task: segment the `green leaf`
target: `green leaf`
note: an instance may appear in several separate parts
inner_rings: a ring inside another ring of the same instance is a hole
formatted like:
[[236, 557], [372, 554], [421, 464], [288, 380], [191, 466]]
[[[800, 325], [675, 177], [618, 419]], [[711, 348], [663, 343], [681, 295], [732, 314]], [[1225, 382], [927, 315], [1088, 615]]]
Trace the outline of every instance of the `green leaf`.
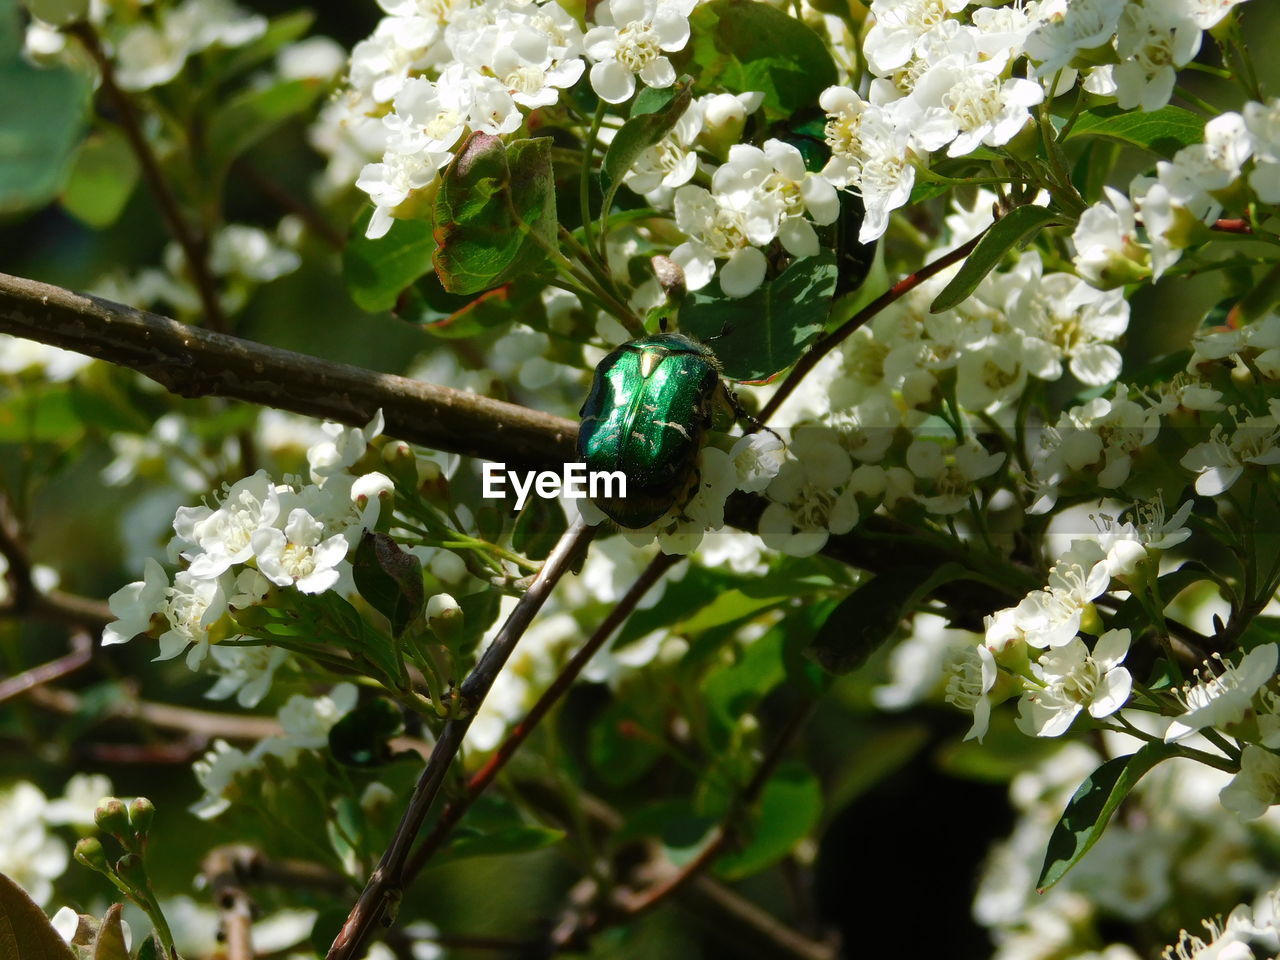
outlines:
[[415, 324], [434, 336], [446, 339], [460, 339], [478, 336], [508, 325], [518, 320], [536, 328], [545, 327], [545, 307], [540, 297], [544, 285], [532, 277], [526, 276], [472, 297], [445, 292], [435, 272], [427, 272], [406, 290], [395, 307], [394, 314], [404, 321]]
[[557, 223], [549, 138], [514, 141], [505, 148], [500, 138], [476, 131], [468, 137], [443, 173], [434, 208], [435, 236], [439, 244], [432, 258], [444, 290], [465, 295], [485, 291], [541, 267], [547, 258], [547, 249], [556, 249]]
[[23, 889], [7, 876], [0, 872], [0, 958], [7, 960], [77, 960], [71, 949], [56, 931], [44, 913], [31, 899]]
[[367, 210], [354, 222], [342, 255], [344, 279], [352, 300], [364, 311], [374, 313], [391, 310], [396, 307], [401, 297], [418, 279], [432, 270], [432, 255], [436, 247], [430, 223], [420, 220], [394, 220], [387, 234], [377, 239], [369, 239], [364, 235], [373, 210]]
[[1172, 157], [1179, 149], [1203, 141], [1204, 120], [1189, 110], [1171, 105], [1152, 112], [1124, 110], [1113, 104], [1084, 110], [1066, 137], [1065, 142], [1087, 137], [1096, 137], [1114, 140], [1150, 151], [1165, 157]]
[[601, 209], [607, 212], [611, 209], [614, 197], [624, 178], [642, 152], [659, 142], [675, 125], [688, 108], [692, 94], [692, 79], [684, 75], [673, 87], [662, 90], [644, 89], [636, 99], [631, 118], [621, 128], [613, 138], [602, 161], [600, 177], [604, 198]]
[[693, 62], [700, 68], [694, 72], [700, 92], [763, 92], [765, 114], [772, 119], [788, 117], [800, 110], [816, 105], [821, 92], [838, 81], [835, 65], [823, 39], [801, 21], [766, 3], [749, 0], [714, 0], [696, 7], [691, 15]]
[[389, 620], [394, 636], [399, 637], [423, 612], [425, 601], [421, 561], [415, 556], [402, 549], [394, 539], [383, 533], [366, 531], [357, 547], [353, 560], [353, 577], [361, 596]]
[[746, 298], [729, 298], [720, 293], [717, 285], [690, 294], [680, 308], [680, 328], [713, 344], [726, 377], [740, 381], [765, 381], [793, 364], [824, 326], [839, 275], [834, 253], [824, 249], [819, 255], [796, 260], [778, 278], [764, 283]]
[[109, 908], [100, 925], [92, 949], [92, 960], [131, 960], [126, 946], [121, 922], [123, 906], [117, 903]]
[[139, 168], [134, 154], [125, 136], [117, 128], [111, 127], [87, 138], [77, 151], [67, 183], [62, 192], [61, 201], [67, 211], [91, 227], [102, 229], [113, 224], [121, 214], [138, 180]]
[[535, 497], [529, 499], [517, 518], [512, 534], [512, 548], [532, 560], [544, 560], [567, 528], [567, 522], [563, 508], [558, 500]]
[[1042, 229], [1056, 221], [1057, 215], [1051, 210], [1033, 205], [1024, 205], [1011, 211], [992, 225], [966, 260], [956, 275], [931, 304], [930, 311], [936, 313], [955, 307], [969, 297], [985, 277], [1007, 253], [1026, 244]]
[[1115, 758], [1104, 763], [1084, 780], [1071, 799], [1050, 838], [1043, 867], [1037, 884], [1038, 892], [1043, 893], [1056, 884], [1087, 852], [1098, 840], [1116, 809], [1142, 776], [1160, 762], [1176, 753], [1177, 746], [1157, 742], [1146, 744], [1132, 755]]
[[855, 590], [839, 603], [822, 624], [807, 651], [809, 656], [832, 674], [848, 673], [861, 667], [879, 647], [896, 632], [904, 616], [921, 600], [940, 585], [964, 577], [967, 571], [959, 564], [950, 561], [933, 570], [904, 566], [883, 572]]
[[764, 788], [750, 832], [750, 839], [739, 849], [731, 852], [718, 861], [715, 872], [723, 878], [733, 880], [757, 873], [783, 857], [815, 828], [822, 814], [823, 800], [821, 785], [812, 772], [797, 764], [789, 764], [780, 768]]
[[786, 679], [787, 671], [783, 656], [785, 638], [781, 630], [771, 630], [743, 650], [737, 661], [728, 666], [711, 672], [702, 683], [701, 694], [710, 712], [719, 721], [712, 734], [730, 731], [735, 725], [738, 718], [751, 709], [771, 690]]
[[527, 853], [547, 848], [561, 841], [566, 836], [565, 831], [529, 825], [511, 825], [486, 834], [460, 835], [448, 846], [439, 859], [450, 861], [483, 856], [498, 856]]
[[0, 216], [39, 208], [53, 198], [62, 186], [75, 149], [80, 140], [90, 104], [90, 86], [81, 74], [63, 67], [38, 69], [22, 61], [19, 49], [0, 55]]
[[588, 753], [591, 763], [603, 782], [614, 787], [626, 786], [642, 777], [662, 755], [660, 714], [661, 706], [652, 697], [635, 703], [619, 700], [612, 702], [591, 724], [588, 735]]
[[206, 138], [208, 169], [215, 179], [222, 179], [233, 161], [279, 126], [309, 109], [324, 88], [318, 80], [305, 78], [258, 89], [247, 90], [233, 97], [213, 113]]

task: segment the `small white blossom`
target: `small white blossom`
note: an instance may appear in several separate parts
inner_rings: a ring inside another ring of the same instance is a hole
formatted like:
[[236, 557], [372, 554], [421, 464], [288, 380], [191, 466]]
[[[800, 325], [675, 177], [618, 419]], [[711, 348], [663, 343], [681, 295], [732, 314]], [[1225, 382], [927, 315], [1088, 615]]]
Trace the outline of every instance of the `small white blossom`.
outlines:
[[1023, 695], [1018, 716], [1019, 726], [1030, 735], [1055, 737], [1065, 733], [1077, 715], [1084, 709], [1094, 718], [1103, 718], [1117, 711], [1128, 699], [1133, 684], [1128, 670], [1121, 665], [1130, 645], [1130, 630], [1109, 630], [1099, 638], [1092, 652], [1079, 637], [1040, 656], [1031, 669], [1042, 686]]
[[1280, 424], [1273, 412], [1263, 416], [1240, 416], [1238, 410], [1231, 408], [1233, 422], [1230, 429], [1220, 423], [1214, 425], [1210, 433], [1210, 439], [1194, 446], [1180, 460], [1182, 466], [1198, 475], [1195, 484], [1196, 492], [1203, 496], [1217, 496], [1229, 490], [1242, 475], [1246, 466], [1250, 464], [1264, 466], [1280, 463]]
[[590, 71], [591, 86], [600, 98], [609, 103], [620, 103], [630, 98], [634, 91], [636, 75], [650, 88], [669, 88], [676, 80], [676, 71], [665, 54], [683, 49], [691, 35], [688, 19], [695, 0], [603, 0], [595, 10], [596, 26], [587, 31], [583, 41], [587, 55], [594, 63]]
[[144, 564], [144, 580], [130, 583], [108, 597], [108, 605], [112, 613], [117, 619], [104, 627], [102, 637], [103, 646], [127, 642], [150, 629], [153, 618], [163, 611], [169, 586], [168, 578], [160, 564], [149, 557]]
[[284, 530], [273, 527], [261, 528], [252, 535], [252, 545], [261, 573], [275, 584], [282, 586], [296, 586], [302, 593], [321, 593], [333, 586], [339, 579], [338, 566], [345, 558], [349, 545], [343, 534], [335, 534], [326, 538], [324, 526], [303, 508], [295, 508], [290, 515]]
[[200, 819], [212, 819], [228, 809], [238, 792], [234, 789], [235, 780], [240, 774], [253, 770], [257, 765], [247, 754], [222, 740], [216, 740], [208, 753], [193, 763], [193, 771], [205, 794], [188, 809]]
[[1198, 681], [1194, 686], [1189, 684], [1182, 691], [1181, 698], [1186, 707], [1185, 712], [1171, 723], [1165, 734], [1165, 742], [1178, 741], [1205, 727], [1221, 728], [1241, 721], [1252, 707], [1253, 697], [1275, 674], [1280, 648], [1274, 642], [1257, 647], [1245, 654], [1239, 664], [1231, 665], [1217, 657], [1216, 664], [1206, 664], [1204, 672], [1196, 671]]
[[1229, 784], [1219, 794], [1222, 806], [1244, 819], [1254, 819], [1263, 815], [1268, 808], [1280, 802], [1280, 756], [1265, 748], [1254, 744], [1246, 744], [1242, 752], [1240, 770]]

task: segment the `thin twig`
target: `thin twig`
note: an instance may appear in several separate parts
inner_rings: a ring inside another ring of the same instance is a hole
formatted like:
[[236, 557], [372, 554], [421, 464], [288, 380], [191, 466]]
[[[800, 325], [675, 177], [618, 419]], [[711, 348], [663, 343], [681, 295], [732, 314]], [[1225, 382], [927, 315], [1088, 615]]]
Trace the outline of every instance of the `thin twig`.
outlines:
[[512, 729], [490, 758], [467, 782], [464, 794], [446, 805], [431, 831], [414, 852], [405, 869], [406, 881], [412, 880], [434, 855], [466, 812], [526, 740], [532, 731], [567, 691], [588, 663], [632, 612], [641, 599], [666, 571], [682, 558], [661, 554], [653, 560], [614, 607], [592, 635], [564, 666], [531, 709]]
[[[18, 516], [5, 493], [0, 490], [0, 555], [5, 558], [8, 568], [5, 578], [9, 586], [9, 599], [0, 605], [0, 618], [20, 617], [48, 621], [97, 632], [113, 618], [105, 604], [57, 590], [42, 592], [34, 584], [32, 567]], [[45, 682], [56, 677], [49, 676], [39, 682]]]
[[87, 632], [77, 631], [72, 638], [72, 651], [63, 656], [31, 668], [0, 682], [0, 703], [81, 669], [91, 661], [93, 650], [93, 639]]
[[811, 700], [792, 717], [761, 762], [752, 778], [737, 796], [724, 820], [716, 829], [712, 838], [692, 861], [641, 893], [626, 897], [621, 908], [624, 919], [630, 920], [652, 909], [675, 894], [715, 862], [726, 850], [739, 831], [741, 815], [757, 801], [764, 788], [811, 715], [813, 704]]
[[559, 579], [575, 564], [597, 529], [578, 520], [568, 528], [477, 664], [458, 689], [463, 713], [446, 722], [419, 778], [409, 804], [389, 844], [327, 954], [327, 960], [346, 960], [358, 956], [374, 925], [383, 921], [388, 907], [397, 900], [405, 882], [405, 866], [418, 833], [463, 742], [465, 734], [497, 676], [523, 634]]
[[193, 231], [182, 212], [177, 199], [142, 128], [141, 119], [129, 95], [118, 85], [111, 60], [103, 48], [92, 26], [85, 21], [68, 28], [67, 32], [78, 39], [98, 68], [102, 93], [116, 113], [122, 129], [139, 163], [142, 176], [155, 200], [168, 231], [182, 250], [200, 299], [208, 328], [225, 332], [227, 324], [208, 261], [208, 239]]
[[254, 166], [242, 159], [235, 162], [235, 171], [242, 175], [257, 190], [282, 209], [299, 217], [315, 235], [336, 251], [342, 251], [346, 245], [346, 238], [316, 209], [264, 174]]
[[758, 415], [758, 420], [764, 424], [772, 417], [810, 371], [833, 349], [886, 308], [936, 274], [965, 258], [974, 250], [986, 231], [895, 284], [834, 331], [822, 338], [804, 354]]

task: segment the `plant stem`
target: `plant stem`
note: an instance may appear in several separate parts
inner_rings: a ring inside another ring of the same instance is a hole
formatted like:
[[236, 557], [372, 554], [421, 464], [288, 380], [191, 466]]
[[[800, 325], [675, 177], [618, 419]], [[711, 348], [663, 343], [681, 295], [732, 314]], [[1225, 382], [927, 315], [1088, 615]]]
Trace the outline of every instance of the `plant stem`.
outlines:
[[357, 956], [375, 926], [384, 920], [390, 907], [397, 903], [406, 880], [405, 866], [418, 833], [463, 742], [465, 734], [497, 676], [523, 634], [559, 579], [568, 571], [597, 530], [578, 520], [564, 533], [535, 579], [458, 690], [463, 712], [446, 722], [422, 771], [409, 804], [389, 844], [329, 950], [326, 960], [351, 960]]

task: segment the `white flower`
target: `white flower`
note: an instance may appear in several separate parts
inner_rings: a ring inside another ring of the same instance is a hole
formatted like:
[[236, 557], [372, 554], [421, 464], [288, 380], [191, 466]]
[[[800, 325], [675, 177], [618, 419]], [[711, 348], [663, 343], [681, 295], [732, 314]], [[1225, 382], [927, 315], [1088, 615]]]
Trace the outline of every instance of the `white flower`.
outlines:
[[831, 533], [842, 534], [851, 530], [858, 521], [859, 511], [852, 491], [846, 487], [852, 477], [852, 464], [849, 456], [827, 431], [800, 428], [793, 435], [790, 453], [796, 458], [785, 462], [766, 490], [766, 495], [771, 502], [761, 516], [758, 532], [768, 547], [795, 556], [809, 556], [822, 549]]
[[1111, 187], [1105, 186], [1106, 202], [1099, 202], [1089, 207], [1081, 216], [1071, 238], [1075, 253], [1073, 260], [1079, 275], [1094, 287], [1105, 290], [1139, 280], [1149, 273], [1147, 254], [1138, 242], [1134, 207], [1127, 196]]
[[914, 441], [906, 450], [905, 461], [914, 476], [923, 481], [928, 493], [919, 493], [915, 496], [928, 512], [943, 515], [954, 514], [964, 509], [975, 494], [977, 481], [990, 475], [999, 469], [1005, 458], [1005, 453], [988, 453], [977, 441], [970, 440], [960, 445], [944, 444], [923, 437]]
[[1252, 146], [1256, 159], [1255, 168], [1249, 178], [1250, 186], [1261, 201], [1268, 203], [1280, 202], [1280, 99], [1273, 98], [1265, 104], [1250, 102], [1243, 107], [1243, 117], [1252, 142]]
[[247, 754], [219, 739], [214, 742], [211, 750], [193, 764], [193, 771], [205, 793], [189, 810], [201, 819], [211, 819], [224, 812], [239, 793], [232, 789], [236, 778], [242, 773], [255, 769], [256, 763]]
[[1234, 421], [1229, 436], [1223, 424], [1215, 424], [1211, 430], [1209, 440], [1198, 444], [1189, 450], [1180, 461], [1183, 467], [1198, 474], [1195, 485], [1197, 493], [1203, 496], [1218, 496], [1231, 488], [1243, 473], [1246, 465], [1251, 464], [1264, 466], [1280, 463], [1280, 425], [1274, 415], [1240, 417], [1237, 409], [1232, 407], [1230, 414]]
[[1242, 752], [1240, 770], [1229, 784], [1219, 794], [1222, 806], [1245, 819], [1255, 819], [1265, 813], [1268, 808], [1280, 802], [1280, 756], [1263, 747], [1253, 744], [1246, 744]]
[[301, 258], [295, 251], [281, 245], [262, 229], [241, 224], [229, 224], [218, 230], [212, 242], [209, 255], [210, 267], [217, 276], [234, 276], [262, 283], [271, 281], [294, 271], [301, 265]]
[[1187, 710], [1172, 722], [1165, 733], [1165, 742], [1176, 742], [1205, 727], [1221, 728], [1241, 721], [1252, 707], [1253, 697], [1275, 674], [1280, 648], [1274, 642], [1257, 647], [1245, 654], [1239, 664], [1232, 665], [1216, 657], [1216, 665], [1206, 664], [1204, 673], [1196, 671], [1198, 684], [1185, 686], [1180, 697]]
[[781, 219], [775, 230], [784, 247], [796, 257], [815, 256], [819, 249], [818, 237], [806, 217], [821, 226], [832, 223], [839, 217], [840, 203], [836, 190], [828, 180], [806, 170], [803, 158], [798, 149], [777, 139], [769, 139], [759, 148], [746, 144], [737, 144], [730, 148], [728, 161], [714, 173], [712, 183], [714, 192], [718, 197], [742, 192], [746, 204], [756, 203], [761, 194], [772, 199], [776, 216]]
[[1113, 70], [1118, 104], [1125, 109], [1140, 107], [1144, 111], [1150, 112], [1167, 105], [1173, 93], [1178, 70], [1190, 62], [1199, 50], [1201, 39], [1200, 29], [1168, 4], [1139, 5], [1130, 3], [1126, 6], [1118, 25], [1116, 50], [1121, 62]]
[[149, 630], [154, 616], [164, 611], [169, 582], [161, 564], [149, 557], [144, 564], [144, 580], [131, 583], [112, 594], [108, 599], [108, 605], [112, 613], [117, 619], [104, 627], [102, 637], [103, 645], [124, 643]]
[[308, 449], [307, 458], [313, 483], [321, 483], [325, 477], [354, 465], [364, 454], [370, 441], [382, 434], [385, 422], [380, 408], [363, 428], [347, 427], [337, 423], [326, 423], [320, 428], [330, 439]]
[[198, 549], [185, 549], [181, 555], [191, 561], [189, 569], [191, 576], [202, 579], [214, 579], [234, 565], [248, 561], [253, 554], [251, 539], [256, 530], [272, 525], [279, 515], [281, 489], [263, 469], [252, 476], [242, 479], [228, 488], [217, 511], [204, 507], [182, 507], [177, 511], [173, 526], [181, 545], [189, 545]]
[[180, 571], [176, 575], [172, 586], [168, 589], [163, 613], [170, 628], [159, 637], [159, 652], [154, 660], [166, 660], [176, 657], [192, 644], [186, 660], [189, 669], [196, 670], [204, 659], [210, 644], [209, 628], [227, 612], [226, 599], [221, 581], [193, 577], [188, 571]]
[[1127, 0], [1073, 0], [1047, 19], [1028, 36], [1025, 45], [1027, 54], [1040, 64], [1038, 70], [1039, 76], [1051, 76], [1070, 64], [1078, 54], [1108, 46], [1116, 33], [1119, 20], [1127, 5]]
[[334, 585], [339, 577], [338, 565], [344, 560], [349, 546], [345, 537], [339, 533], [326, 538], [324, 526], [303, 508], [292, 509], [284, 531], [273, 527], [261, 528], [252, 535], [252, 545], [261, 573], [274, 583], [281, 586], [296, 586], [302, 593], [321, 593]]
[[938, 26], [948, 14], [958, 13], [968, 5], [966, 0], [875, 0], [870, 4], [874, 22], [864, 41], [864, 54], [872, 71], [883, 77], [907, 63], [917, 40]]
[[1033, 591], [1015, 607], [1015, 620], [1029, 645], [1040, 648], [1064, 646], [1078, 634], [1083, 615], [1092, 602], [1106, 590], [1110, 582], [1110, 571], [1105, 556], [1093, 562], [1071, 559], [1065, 557], [1051, 568], [1046, 589]]
[[737, 489], [749, 492], [759, 492], [765, 489], [777, 475], [785, 459], [785, 449], [781, 440], [775, 435], [766, 430], [760, 430], [754, 433], [746, 435], [736, 441], [729, 455], [737, 475]]
[[1130, 645], [1130, 630], [1109, 630], [1099, 638], [1091, 653], [1079, 637], [1040, 656], [1032, 670], [1043, 687], [1024, 694], [1020, 703], [1018, 722], [1021, 729], [1036, 736], [1055, 737], [1065, 732], [1079, 713], [1085, 709], [1095, 718], [1105, 717], [1117, 711], [1128, 699], [1133, 684], [1128, 670], [1121, 666]]
[[262, 646], [230, 646], [219, 644], [209, 648], [215, 671], [220, 678], [205, 694], [206, 698], [220, 700], [235, 694], [237, 702], [241, 707], [250, 708], [257, 706], [270, 690], [276, 669], [288, 658], [288, 652], [278, 647]]
[[49, 801], [45, 809], [44, 818], [49, 824], [91, 827], [95, 824], [94, 812], [103, 798], [114, 795], [110, 779], [104, 775], [79, 773], [72, 776], [65, 785], [62, 797]]
[[[1252, 911], [1242, 904], [1231, 912], [1224, 925], [1220, 918], [1213, 920], [1203, 920], [1202, 923], [1209, 937], [1209, 942], [1181, 929], [1178, 942], [1165, 948], [1161, 955], [1162, 960], [1255, 960], [1255, 955], [1248, 944], [1253, 937], [1264, 932], [1253, 922]], [[1269, 953], [1274, 949], [1274, 927], [1266, 931], [1271, 941]]]
[[0, 872], [9, 877], [25, 890], [38, 905], [45, 906], [53, 894], [53, 881], [64, 875], [68, 862], [68, 851], [62, 840], [46, 831], [44, 817], [47, 800], [37, 787], [27, 781], [18, 781], [0, 792], [0, 822], [5, 826], [0, 835]]
[[670, 87], [676, 80], [676, 72], [665, 54], [683, 49], [691, 35], [688, 19], [695, 0], [603, 0], [595, 10], [596, 26], [587, 31], [583, 41], [587, 55], [594, 63], [589, 74], [593, 90], [607, 103], [620, 103], [630, 98], [635, 89], [636, 75], [650, 88]]
[[1190, 20], [1201, 30], [1210, 30], [1230, 14], [1233, 8], [1245, 0], [1177, 0], [1177, 4], [1182, 15]]
[[266, 754], [278, 755], [291, 764], [302, 750], [317, 750], [327, 746], [329, 733], [335, 724], [355, 707], [358, 697], [357, 687], [349, 683], [335, 685], [328, 695], [313, 697], [294, 694], [278, 712], [277, 717], [284, 730], [283, 736], [269, 738], [260, 742], [250, 755], [255, 759]]
[[990, 694], [996, 682], [998, 671], [993, 655], [986, 645], [980, 644], [966, 649], [963, 655], [952, 665], [946, 687], [945, 699], [960, 709], [973, 712], [973, 722], [963, 740], [977, 739], [980, 743], [988, 730], [992, 703]]
[[945, 124], [928, 148], [935, 149], [950, 141], [948, 155], [954, 157], [967, 155], [981, 145], [996, 146], [1008, 143], [1030, 120], [1029, 108], [1044, 101], [1044, 90], [1038, 82], [1017, 78], [1002, 79], [1004, 64], [1002, 59], [974, 62], [952, 55], [933, 65], [916, 83], [912, 96], [933, 123]]
[[727, 297], [745, 297], [758, 288], [765, 276], [767, 261], [759, 247], [770, 242], [776, 234], [780, 214], [778, 202], [763, 189], [733, 191], [725, 194], [713, 194], [701, 187], [687, 184], [676, 191], [674, 204], [677, 227], [690, 238], [673, 249], [670, 257], [684, 269], [688, 289], [697, 290], [705, 286], [715, 276], [717, 259], [727, 260], [720, 270], [720, 286]]
[[394, 210], [407, 200], [414, 192], [423, 188], [434, 180], [438, 171], [450, 161], [452, 154], [439, 152], [388, 150], [381, 162], [365, 164], [356, 182], [357, 188], [368, 194], [375, 205], [374, 213], [366, 229], [366, 238], [376, 239], [385, 235], [390, 229]]

